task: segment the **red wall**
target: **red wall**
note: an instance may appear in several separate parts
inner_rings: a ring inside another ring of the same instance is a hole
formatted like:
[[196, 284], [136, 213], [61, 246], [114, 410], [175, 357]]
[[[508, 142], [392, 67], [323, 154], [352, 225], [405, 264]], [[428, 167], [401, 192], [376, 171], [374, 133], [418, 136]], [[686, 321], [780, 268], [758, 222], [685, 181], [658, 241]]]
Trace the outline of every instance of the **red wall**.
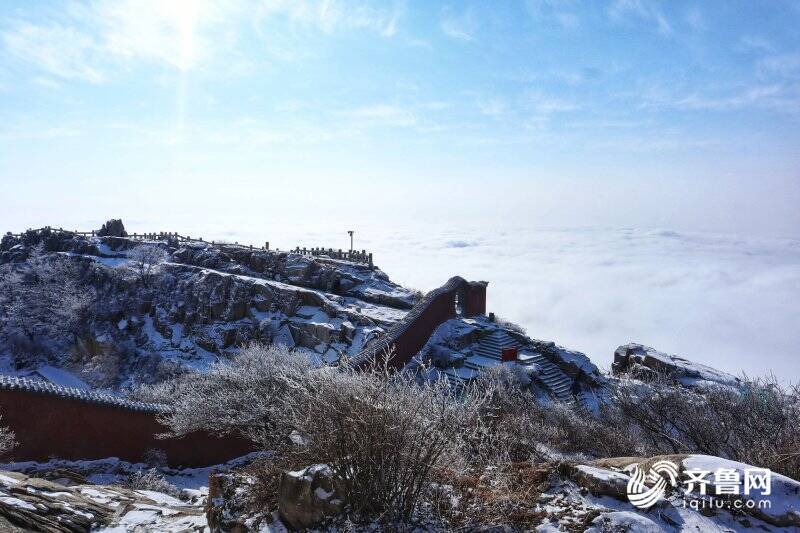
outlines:
[[482, 282], [470, 282], [466, 298], [465, 310], [464, 315], [469, 316], [482, 315], [486, 314], [486, 283]]
[[472, 316], [485, 314], [486, 304], [486, 282], [469, 282], [459, 277], [454, 277], [442, 286], [430, 292], [420, 300], [402, 321], [391, 328], [383, 338], [369, 345], [351, 360], [351, 364], [359, 368], [365, 368], [375, 363], [386, 349], [395, 346], [394, 356], [390, 362], [392, 367], [400, 369], [419, 352], [439, 325], [456, 316], [455, 303], [457, 293], [464, 297], [464, 316]]
[[410, 323], [407, 329], [394, 340], [395, 356], [391, 362], [393, 367], [402, 368], [415, 354], [419, 352], [439, 325], [455, 316], [455, 292], [440, 294], [426, 306], [420, 315]]
[[20, 445], [11, 452], [11, 459], [19, 461], [27, 460], [46, 461], [51, 457], [67, 459], [96, 459], [115, 457], [132, 462], [141, 462], [147, 449], [160, 449], [166, 452], [170, 466], [198, 467], [218, 464], [243, 455], [253, 450], [252, 444], [242, 439], [232, 438], [216, 438], [199, 432], [179, 439], [157, 439], [156, 435], [167, 430], [156, 421], [154, 413], [115, 406], [90, 403], [85, 401], [25, 390], [0, 390], [0, 413], [2, 424], [11, 427]]

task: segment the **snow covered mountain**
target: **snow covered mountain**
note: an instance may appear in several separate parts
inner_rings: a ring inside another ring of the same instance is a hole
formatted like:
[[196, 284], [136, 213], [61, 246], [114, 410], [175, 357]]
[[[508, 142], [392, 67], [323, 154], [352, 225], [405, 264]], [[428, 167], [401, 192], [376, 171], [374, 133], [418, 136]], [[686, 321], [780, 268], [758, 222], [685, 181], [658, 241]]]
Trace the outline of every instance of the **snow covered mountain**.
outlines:
[[179, 239], [173, 235], [126, 236], [122, 227], [109, 236], [103, 231], [87, 235], [46, 229], [5, 236], [0, 245], [0, 372], [35, 376], [68, 386], [115, 389], [140, 382], [152, 382], [187, 368], [202, 370], [215, 361], [230, 355], [250, 341], [285, 344], [331, 364], [344, 354], [352, 354], [406, 314], [419, 295], [392, 282], [381, 270], [365, 263], [317, 255], [254, 248], [240, 245]]

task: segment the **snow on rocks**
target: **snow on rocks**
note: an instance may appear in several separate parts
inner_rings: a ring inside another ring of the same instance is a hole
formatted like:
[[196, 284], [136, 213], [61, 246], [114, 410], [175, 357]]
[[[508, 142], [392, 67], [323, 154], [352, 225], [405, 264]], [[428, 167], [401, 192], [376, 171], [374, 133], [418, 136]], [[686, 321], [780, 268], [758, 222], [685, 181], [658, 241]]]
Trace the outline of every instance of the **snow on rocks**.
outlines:
[[282, 521], [294, 529], [303, 529], [315, 527], [322, 523], [327, 517], [335, 516], [341, 513], [344, 507], [344, 503], [339, 494], [343, 494], [343, 490], [337, 488], [337, 483], [330, 466], [322, 464], [316, 464], [299, 471], [284, 472], [281, 477], [278, 498], [278, 509]]
[[630, 467], [634, 464], [646, 469], [658, 460], [674, 461], [682, 473], [681, 482], [687, 478], [685, 471], [697, 468], [712, 472], [719, 468], [737, 471], [743, 476], [745, 471], [754, 467], [715, 457], [696, 455], [674, 455], [645, 458], [628, 457], [600, 459], [590, 464], [576, 465], [560, 464], [557, 469], [561, 476], [556, 477], [538, 498], [537, 509], [545, 514], [544, 521], [535, 529], [540, 532], [572, 530], [599, 532], [612, 531], [667, 531], [694, 532], [698, 531], [721, 532], [754, 530], [771, 531], [798, 531], [797, 508], [800, 503], [800, 483], [778, 474], [772, 474], [772, 494], [764, 497], [770, 499], [771, 508], [737, 505], [735, 499], [718, 499], [716, 505], [710, 505], [707, 497], [701, 497], [682, 483], [667, 490], [662, 498], [651, 508], [640, 509], [633, 506], [627, 498], [627, 485]]
[[618, 347], [614, 354], [614, 361], [612, 365], [613, 374], [629, 373], [635, 379], [650, 380], [660, 376], [670, 377], [686, 387], [693, 388], [714, 385], [739, 386], [740, 380], [734, 376], [707, 366], [693, 362], [677, 355], [671, 355], [655, 350], [654, 348], [634, 343], [630, 343]]
[[[174, 240], [148, 242], [171, 253], [170, 259], [161, 266], [145, 288], [130, 268], [119, 268], [129, 262], [128, 252], [144, 242], [121, 236], [95, 237], [55, 232], [43, 232], [5, 239], [0, 254], [0, 266], [8, 269], [23, 268], [32, 248], [45, 239], [47, 252], [72, 262], [80, 282], [103, 298], [95, 298], [87, 312], [90, 337], [105, 356], [103, 365], [77, 362], [70, 355], [75, 343], [73, 336], [42, 335], [36, 340], [46, 347], [36, 359], [13, 360], [14, 370], [32, 371], [42, 365], [41, 379], [63, 385], [70, 377], [61, 369], [69, 369], [77, 378], [70, 386], [78, 388], [78, 379], [91, 388], [122, 389], [140, 382], [157, 381], [180, 370], [205, 371], [215, 361], [233, 355], [247, 342], [274, 342], [320, 354], [326, 363], [334, 364], [342, 354], [357, 354], [366, 341], [380, 335], [405, 316], [419, 295], [390, 281], [386, 274], [367, 265], [300, 254], [205, 243], [179, 243]], [[0, 355], [10, 351], [5, 343], [15, 335], [0, 312]]]
[[602, 514], [592, 521], [592, 526], [584, 531], [587, 533], [604, 533], [612, 531], [628, 531], [640, 533], [662, 533], [664, 530], [660, 525], [649, 518], [632, 512], [622, 511], [614, 511]]
[[502, 364], [502, 348], [517, 348], [518, 353], [517, 360], [512, 363], [503, 363], [513, 367], [522, 382], [530, 386], [539, 398], [565, 402], [577, 401], [589, 409], [598, 410], [592, 391], [605, 381], [596, 366], [582, 353], [568, 350], [549, 342], [529, 338], [513, 327], [479, 316], [468, 318], [454, 318], [440, 325], [417, 356], [409, 363], [410, 368], [418, 367], [422, 364], [433, 367], [426, 371], [426, 377], [431, 380], [443, 377], [456, 385], [475, 378], [482, 370]]
[[[793, 526], [800, 528], [800, 482], [783, 475], [773, 472], [769, 474], [770, 485], [769, 490], [761, 490], [751, 491], [745, 486], [748, 476], [763, 474], [763, 470], [743, 463], [717, 457], [705, 455], [690, 455], [681, 461], [684, 469], [709, 472], [709, 486], [714, 487], [723, 483], [712, 474], [719, 472], [727, 472], [734, 473], [725, 479], [725, 483], [734, 494], [728, 499], [754, 503], [743, 505], [744, 512], [750, 513], [773, 525], [786, 527]], [[758, 499], [769, 502], [769, 506], [758, 506]]]

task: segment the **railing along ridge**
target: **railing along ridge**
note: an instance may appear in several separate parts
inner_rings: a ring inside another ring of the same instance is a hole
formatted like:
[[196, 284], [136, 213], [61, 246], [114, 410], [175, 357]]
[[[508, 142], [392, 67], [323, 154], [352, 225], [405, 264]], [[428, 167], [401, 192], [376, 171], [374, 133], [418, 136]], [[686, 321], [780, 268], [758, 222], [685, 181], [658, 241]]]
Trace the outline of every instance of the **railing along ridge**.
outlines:
[[166, 411], [168, 407], [162, 404], [132, 401], [109, 394], [58, 385], [46, 381], [5, 375], [0, 375], [0, 390], [20, 390], [28, 392], [34, 392], [83, 401], [89, 403], [113, 406], [135, 411], [157, 413]]
[[[344, 260], [352, 262], [366, 264], [373, 268], [373, 254], [364, 250], [347, 250], [319, 247], [309, 248], [297, 246], [294, 250], [289, 250], [288, 253], [319, 257], [327, 257], [333, 259]], [[124, 238], [146, 241], [175, 239], [180, 242], [199, 243], [219, 248], [230, 246], [235, 246], [250, 249], [270, 250], [270, 244], [267, 240], [262, 247], [255, 247], [251, 244], [249, 245], [239, 244], [238, 241], [233, 243], [210, 241], [199, 238], [193, 238], [181, 235], [176, 232], [153, 232], [151, 233], [137, 233], [127, 234]], [[15, 234], [9, 231], [5, 235], [16, 238], [21, 238], [27, 233], [32, 232], [39, 233], [44, 231], [82, 236], [98, 236], [98, 230], [87, 231], [67, 230], [47, 226], [39, 229], [29, 229], [24, 233]], [[280, 252], [277, 248], [273, 251]]]

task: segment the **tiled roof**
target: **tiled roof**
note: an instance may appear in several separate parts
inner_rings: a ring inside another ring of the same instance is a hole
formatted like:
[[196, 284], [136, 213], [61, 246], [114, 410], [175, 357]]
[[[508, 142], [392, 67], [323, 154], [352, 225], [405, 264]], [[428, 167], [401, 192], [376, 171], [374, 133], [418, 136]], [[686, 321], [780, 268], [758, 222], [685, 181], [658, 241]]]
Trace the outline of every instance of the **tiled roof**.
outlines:
[[37, 380], [4, 375], [0, 375], [0, 390], [19, 390], [50, 395], [65, 398], [73, 399], [95, 404], [112, 406], [135, 411], [150, 412], [162, 412], [166, 410], [166, 405], [131, 401], [108, 394], [60, 386], [49, 382]]

